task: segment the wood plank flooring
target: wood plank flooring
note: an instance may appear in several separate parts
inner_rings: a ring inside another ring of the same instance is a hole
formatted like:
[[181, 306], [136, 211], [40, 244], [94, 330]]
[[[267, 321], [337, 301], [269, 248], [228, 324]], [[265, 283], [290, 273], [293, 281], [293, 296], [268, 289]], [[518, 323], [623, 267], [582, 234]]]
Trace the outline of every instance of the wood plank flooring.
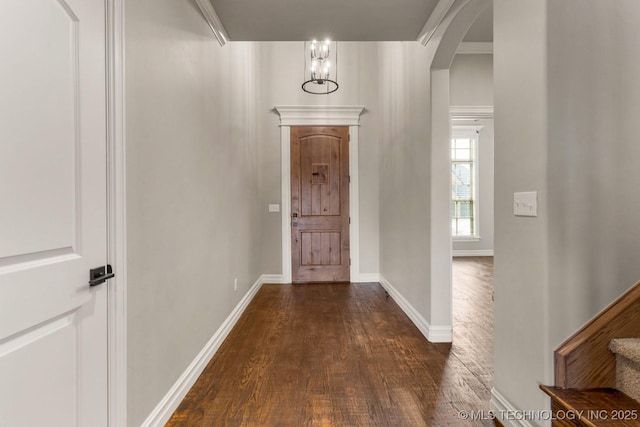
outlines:
[[491, 421], [465, 421], [460, 419], [459, 411], [488, 410], [493, 371], [492, 362], [493, 311], [492, 294], [493, 258], [456, 258], [454, 264], [454, 344], [430, 344], [422, 335], [379, 284], [336, 284], [264, 285], [166, 426], [284, 426], [493, 426]]

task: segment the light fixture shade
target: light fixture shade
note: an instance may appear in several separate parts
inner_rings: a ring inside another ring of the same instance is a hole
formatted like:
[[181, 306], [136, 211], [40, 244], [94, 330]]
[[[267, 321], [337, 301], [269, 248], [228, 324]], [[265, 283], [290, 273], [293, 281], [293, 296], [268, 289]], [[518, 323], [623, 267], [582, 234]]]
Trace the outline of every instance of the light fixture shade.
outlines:
[[339, 87], [337, 79], [337, 67], [338, 63], [337, 58], [337, 42], [332, 42], [329, 40], [318, 41], [314, 40], [309, 42], [304, 42], [304, 76], [302, 88], [305, 92], [318, 95], [325, 95], [337, 91]]

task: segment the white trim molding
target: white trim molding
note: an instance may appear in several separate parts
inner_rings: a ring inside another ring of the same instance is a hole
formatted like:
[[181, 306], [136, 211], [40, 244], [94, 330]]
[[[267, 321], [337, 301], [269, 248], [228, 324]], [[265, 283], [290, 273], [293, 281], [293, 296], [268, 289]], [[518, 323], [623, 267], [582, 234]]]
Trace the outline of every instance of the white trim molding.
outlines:
[[288, 282], [285, 282], [283, 276], [280, 274], [266, 274], [262, 275], [262, 280], [263, 284], [284, 284]]
[[484, 127], [484, 125], [466, 125], [452, 125], [452, 132], [454, 135], [454, 137], [458, 137], [459, 134], [461, 138], [477, 135]]
[[476, 243], [482, 241], [481, 236], [477, 235], [473, 236], [452, 236], [452, 242], [453, 244], [460, 243]]
[[496, 388], [492, 388], [491, 392], [490, 409], [496, 418], [506, 427], [535, 427], [525, 419], [514, 419], [519, 417], [514, 416], [504, 417], [504, 414], [522, 414], [523, 411], [520, 410], [510, 403]]
[[430, 325], [429, 323], [402, 295], [387, 279], [380, 275], [379, 282], [403, 311], [410, 319], [425, 337], [429, 341], [433, 343], [447, 343], [452, 342], [452, 325], [441, 325], [443, 326]]
[[205, 20], [208, 24], [219, 43], [223, 47], [229, 39], [224, 27], [210, 1], [211, 0], [195, 0], [195, 2], [198, 6], [202, 13]]
[[[453, 257], [475, 257], [490, 256], [494, 256], [494, 251], [492, 250], [453, 250], [452, 253]], [[456, 243], [463, 243], [461, 242], [453, 242]]]
[[450, 106], [450, 115], [452, 120], [469, 120], [490, 119], [494, 119], [494, 110], [493, 106]]
[[270, 276], [263, 275], [256, 281], [230, 314], [179, 378], [143, 423], [141, 427], [163, 427], [173, 413], [177, 408], [209, 362], [211, 360], [256, 294], [265, 282], [265, 278], [270, 278]]
[[423, 28], [418, 36], [417, 41], [426, 46], [433, 36], [438, 28], [442, 23], [447, 14], [455, 2], [455, 0], [439, 0], [434, 9], [430, 15]]
[[351, 181], [349, 192], [349, 212], [351, 220], [350, 231], [350, 256], [351, 260], [350, 273], [350, 280], [355, 283], [360, 281], [359, 195], [358, 165], [360, 116], [365, 110], [365, 106], [275, 106], [274, 110], [280, 115], [281, 139], [281, 190], [282, 198], [281, 202], [282, 234], [282, 273], [283, 283], [290, 283], [292, 279], [291, 250], [291, 231], [290, 218], [291, 214], [290, 151], [290, 126], [349, 126], [349, 170]]
[[493, 54], [493, 42], [461, 42], [456, 50], [456, 54]]
[[361, 114], [365, 111], [365, 106], [317, 106], [275, 106], [274, 108], [280, 116], [280, 126], [286, 126], [359, 126]]
[[358, 282], [361, 283], [379, 283], [380, 281], [380, 275], [376, 273], [360, 273]]
[[124, 0], [108, 0], [106, 4], [107, 80], [107, 96], [106, 115], [107, 147], [106, 153], [107, 161], [107, 263], [112, 265], [117, 276], [110, 280], [107, 289], [107, 302], [108, 400], [108, 427], [126, 426], [127, 416], [127, 308], [126, 299], [127, 291], [126, 238], [125, 113], [124, 43], [125, 35], [124, 29], [125, 9]]

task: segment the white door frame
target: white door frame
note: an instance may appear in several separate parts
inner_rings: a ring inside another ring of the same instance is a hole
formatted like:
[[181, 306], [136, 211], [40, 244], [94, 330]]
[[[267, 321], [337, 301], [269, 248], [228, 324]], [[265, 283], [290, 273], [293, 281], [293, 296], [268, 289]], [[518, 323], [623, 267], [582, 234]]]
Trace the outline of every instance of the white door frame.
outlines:
[[364, 110], [365, 106], [274, 106], [280, 117], [281, 139], [281, 167], [282, 199], [281, 203], [282, 227], [282, 271], [283, 283], [291, 283], [292, 279], [291, 250], [291, 229], [290, 225], [291, 209], [290, 152], [290, 126], [349, 126], [349, 159], [350, 187], [349, 191], [350, 231], [350, 256], [351, 260], [350, 273], [350, 282], [360, 282], [359, 213], [359, 190], [358, 167], [359, 140], [358, 136], [360, 116]]
[[121, 427], [127, 425], [127, 367], [126, 354], [127, 333], [126, 282], [127, 275], [126, 268], [125, 149], [124, 73], [124, 0], [106, 0], [107, 32], [106, 36], [107, 48], [107, 207], [108, 222], [107, 227], [108, 262], [113, 266], [116, 276], [105, 284], [108, 288], [108, 304], [107, 308], [108, 324], [108, 427]]

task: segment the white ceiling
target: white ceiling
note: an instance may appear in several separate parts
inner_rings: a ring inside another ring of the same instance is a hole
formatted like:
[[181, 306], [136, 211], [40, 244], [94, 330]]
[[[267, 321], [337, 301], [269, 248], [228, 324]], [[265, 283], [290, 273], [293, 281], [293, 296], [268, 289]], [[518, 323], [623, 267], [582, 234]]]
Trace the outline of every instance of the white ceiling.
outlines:
[[296, 41], [327, 38], [342, 41], [383, 41], [416, 40], [439, 0], [210, 0], [230, 39], [234, 41]]

